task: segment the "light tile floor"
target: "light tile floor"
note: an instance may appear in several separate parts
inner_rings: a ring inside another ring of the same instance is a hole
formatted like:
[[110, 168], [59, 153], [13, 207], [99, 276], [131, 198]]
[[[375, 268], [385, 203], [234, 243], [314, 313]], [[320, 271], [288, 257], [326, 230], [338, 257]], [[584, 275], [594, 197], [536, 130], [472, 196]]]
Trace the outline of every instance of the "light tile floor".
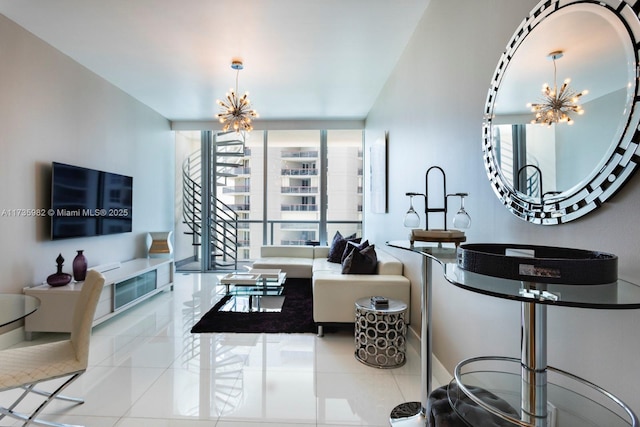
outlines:
[[[176, 274], [174, 291], [161, 294], [94, 328], [92, 337], [89, 369], [64, 394], [84, 397], [85, 404], [74, 405], [57, 401], [49, 405], [42, 419], [96, 427], [241, 427], [264, 426], [306, 427], [311, 426], [389, 426], [389, 413], [398, 403], [420, 400], [420, 358], [413, 346], [408, 346], [407, 363], [401, 368], [382, 370], [365, 366], [354, 358], [353, 337], [349, 330], [327, 334], [322, 339], [313, 334], [190, 334], [190, 328], [220, 297], [222, 289], [215, 274]], [[60, 334], [35, 334], [33, 343], [60, 338]], [[7, 404], [14, 392], [0, 393], [3, 404]], [[21, 425], [2, 418], [0, 425]], [[27, 406], [36, 404], [29, 400]]]

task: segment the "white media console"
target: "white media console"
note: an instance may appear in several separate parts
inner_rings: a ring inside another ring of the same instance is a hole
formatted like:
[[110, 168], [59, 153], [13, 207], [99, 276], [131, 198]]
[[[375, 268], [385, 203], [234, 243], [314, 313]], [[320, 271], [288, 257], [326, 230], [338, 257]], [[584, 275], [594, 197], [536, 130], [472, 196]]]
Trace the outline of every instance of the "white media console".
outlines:
[[[160, 292], [171, 289], [173, 284], [174, 264], [173, 259], [159, 258], [141, 258], [96, 269], [104, 274], [106, 281], [94, 316], [93, 327], [129, 308]], [[25, 318], [26, 339], [31, 339], [31, 332], [70, 332], [73, 310], [81, 289], [83, 282], [73, 282], [64, 286], [52, 287], [47, 284], [24, 288], [24, 294], [35, 296], [40, 299], [41, 304], [37, 311]]]

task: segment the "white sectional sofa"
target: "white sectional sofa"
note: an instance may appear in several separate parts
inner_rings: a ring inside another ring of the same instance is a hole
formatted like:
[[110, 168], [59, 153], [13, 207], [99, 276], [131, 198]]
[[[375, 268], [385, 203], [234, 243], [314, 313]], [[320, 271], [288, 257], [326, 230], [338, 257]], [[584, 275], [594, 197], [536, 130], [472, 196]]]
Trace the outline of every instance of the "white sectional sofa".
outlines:
[[[329, 246], [275, 246], [262, 246], [261, 251], [261, 258], [254, 262], [253, 267], [263, 269], [281, 269], [291, 278], [311, 278], [313, 289], [313, 317], [318, 327], [318, 335], [323, 336], [323, 325], [334, 323], [353, 323], [355, 319], [355, 301], [361, 298], [377, 295], [400, 300], [410, 306], [410, 282], [403, 274], [403, 263], [377, 246], [375, 248], [378, 261], [375, 274], [342, 274], [342, 264], [328, 262]], [[406, 313], [406, 319], [410, 319], [410, 313]]]

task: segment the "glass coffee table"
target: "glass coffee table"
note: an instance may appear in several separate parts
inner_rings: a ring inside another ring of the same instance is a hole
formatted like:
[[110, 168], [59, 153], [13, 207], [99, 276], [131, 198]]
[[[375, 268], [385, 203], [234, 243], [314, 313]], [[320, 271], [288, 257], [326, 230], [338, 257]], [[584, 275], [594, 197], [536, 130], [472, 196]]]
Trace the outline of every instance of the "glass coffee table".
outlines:
[[286, 280], [286, 273], [276, 269], [251, 269], [247, 272], [242, 272], [228, 273], [220, 279], [220, 283], [226, 286], [225, 292], [227, 296], [230, 296], [229, 300], [219, 311], [249, 312], [280, 312], [285, 298], [282, 294], [284, 284]]

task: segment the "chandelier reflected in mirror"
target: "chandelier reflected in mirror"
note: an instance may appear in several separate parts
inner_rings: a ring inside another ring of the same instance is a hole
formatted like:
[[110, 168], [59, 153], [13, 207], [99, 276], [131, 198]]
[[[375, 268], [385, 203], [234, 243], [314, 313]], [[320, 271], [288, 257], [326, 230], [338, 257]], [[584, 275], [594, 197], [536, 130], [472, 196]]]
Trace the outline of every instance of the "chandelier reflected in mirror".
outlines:
[[244, 69], [242, 60], [234, 58], [231, 64], [231, 68], [236, 70], [236, 83], [235, 90], [231, 89], [226, 95], [224, 100], [217, 100], [217, 103], [220, 107], [220, 111], [217, 115], [219, 122], [223, 124], [223, 131], [227, 131], [231, 129], [237, 132], [241, 131], [245, 131], [249, 132], [253, 129], [252, 120], [258, 117], [256, 110], [252, 109], [250, 100], [248, 98], [248, 91], [241, 96], [238, 95], [238, 78], [240, 70]]
[[570, 114], [582, 115], [584, 111], [578, 103], [580, 98], [588, 93], [588, 91], [577, 92], [569, 87], [570, 79], [565, 79], [561, 87], [558, 90], [557, 81], [557, 75], [556, 60], [563, 56], [563, 51], [553, 51], [547, 57], [553, 61], [554, 71], [554, 85], [552, 89], [546, 82], [542, 87], [543, 98], [540, 103], [528, 103], [527, 105], [536, 116], [531, 122], [533, 124], [546, 124], [548, 127], [555, 123], [566, 123], [570, 125], [574, 122]]

